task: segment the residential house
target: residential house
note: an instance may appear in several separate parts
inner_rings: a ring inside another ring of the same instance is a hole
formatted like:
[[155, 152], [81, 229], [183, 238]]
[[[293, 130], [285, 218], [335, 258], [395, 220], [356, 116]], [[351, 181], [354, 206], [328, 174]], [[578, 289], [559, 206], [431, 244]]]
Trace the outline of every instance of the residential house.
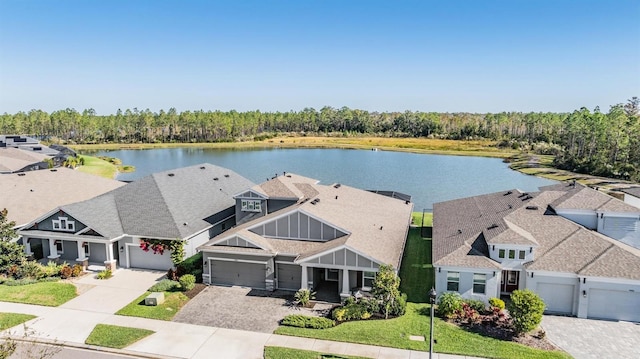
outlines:
[[412, 212], [413, 204], [408, 200], [403, 200], [339, 184], [321, 185], [316, 180], [290, 173], [285, 173], [259, 185], [238, 192], [234, 197], [237, 226], [213, 238], [198, 249], [203, 252], [204, 270], [204, 281], [211, 284], [244, 286], [267, 290], [295, 290], [324, 286], [343, 297], [350, 296], [354, 290], [370, 288], [380, 265], [391, 264], [397, 271], [400, 266]]
[[438, 203], [434, 204], [433, 235], [433, 260], [437, 292], [456, 291], [464, 297], [486, 301], [490, 298], [508, 295], [515, 290], [528, 288], [539, 294], [545, 302], [547, 312], [589, 318], [640, 321], [640, 250], [623, 242], [639, 230], [637, 219], [640, 214], [630, 206], [595, 190], [580, 185], [563, 183], [542, 188], [539, 192], [529, 193], [513, 190]]
[[32, 253], [31, 249], [36, 245], [42, 248], [42, 256], [52, 259], [81, 262], [86, 266], [90, 263], [104, 264], [107, 268], [126, 267], [166, 270], [172, 266], [169, 250], [158, 252], [144, 250], [145, 244], [156, 241], [168, 246], [171, 241], [183, 240], [186, 256], [194, 255], [198, 246], [235, 224], [235, 203], [232, 195], [254, 185], [250, 181], [230, 170], [209, 164], [202, 164], [153, 174], [86, 201], [60, 206], [26, 225], [18, 232], [23, 238], [27, 252]]
[[49, 167], [47, 160], [52, 157], [45, 154], [36, 152], [28, 151], [11, 147], [6, 148], [0, 148], [0, 174], [7, 174], [30, 171], [45, 169]]

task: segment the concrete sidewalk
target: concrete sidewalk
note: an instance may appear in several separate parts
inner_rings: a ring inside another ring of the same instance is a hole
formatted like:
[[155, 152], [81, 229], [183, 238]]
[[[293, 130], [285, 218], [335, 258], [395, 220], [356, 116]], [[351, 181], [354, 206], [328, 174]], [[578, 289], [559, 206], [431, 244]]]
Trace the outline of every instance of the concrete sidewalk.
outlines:
[[[317, 351], [330, 354], [361, 356], [376, 359], [380, 358], [399, 359], [421, 359], [428, 358], [428, 352], [423, 352], [374, 346], [286, 336], [271, 334], [211, 327], [141, 318], [120, 316], [108, 313], [100, 313], [76, 309], [47, 307], [14, 303], [0, 302], [0, 312], [32, 314], [39, 317], [26, 323], [30, 331], [36, 332], [32, 337], [47, 342], [54, 341], [58, 343], [76, 347], [89, 348], [84, 342], [96, 324], [107, 324], [148, 329], [157, 332], [121, 350], [112, 350], [113, 352], [161, 358], [185, 358], [202, 359], [214, 357], [227, 358], [249, 358], [262, 359], [264, 346], [276, 346]], [[465, 359], [478, 358], [444, 354], [433, 354], [436, 359]], [[23, 326], [17, 326], [1, 333], [6, 336], [9, 332], [14, 336], [21, 337], [23, 333]]]

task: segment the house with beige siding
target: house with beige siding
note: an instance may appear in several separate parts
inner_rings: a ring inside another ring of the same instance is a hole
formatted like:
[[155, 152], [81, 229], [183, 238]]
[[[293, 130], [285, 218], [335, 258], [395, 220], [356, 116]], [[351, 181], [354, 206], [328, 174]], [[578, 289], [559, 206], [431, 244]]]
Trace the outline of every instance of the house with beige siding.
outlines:
[[397, 271], [400, 267], [413, 207], [409, 200], [404, 200], [339, 184], [322, 185], [316, 180], [290, 173], [286, 173], [260, 184], [239, 192], [234, 197], [236, 201], [235, 212], [237, 226], [214, 237], [198, 249], [203, 252], [204, 268], [204, 281], [211, 284], [244, 286], [266, 290], [278, 289], [295, 291], [304, 288], [314, 289], [321, 286], [329, 287], [342, 297], [350, 296], [355, 290], [369, 290], [380, 265], [391, 264]]
[[491, 297], [507, 296], [516, 289], [531, 289], [543, 298], [547, 312], [589, 318], [635, 321], [640, 321], [640, 250], [628, 244], [639, 232], [640, 210], [596, 190], [576, 184], [563, 183], [541, 188], [539, 192], [529, 193], [512, 190], [434, 204], [433, 235], [433, 259], [437, 292], [456, 291], [464, 297], [487, 301]]

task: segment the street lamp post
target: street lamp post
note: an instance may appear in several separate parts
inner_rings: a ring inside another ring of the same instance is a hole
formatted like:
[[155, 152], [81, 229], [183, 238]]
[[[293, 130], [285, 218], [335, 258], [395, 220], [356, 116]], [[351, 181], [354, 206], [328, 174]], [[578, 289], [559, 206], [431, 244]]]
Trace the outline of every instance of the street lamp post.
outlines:
[[432, 359], [433, 355], [434, 332], [434, 307], [436, 300], [437, 293], [436, 292], [434, 288], [432, 287], [428, 294], [431, 306], [430, 307], [430, 334], [429, 355], [429, 359]]

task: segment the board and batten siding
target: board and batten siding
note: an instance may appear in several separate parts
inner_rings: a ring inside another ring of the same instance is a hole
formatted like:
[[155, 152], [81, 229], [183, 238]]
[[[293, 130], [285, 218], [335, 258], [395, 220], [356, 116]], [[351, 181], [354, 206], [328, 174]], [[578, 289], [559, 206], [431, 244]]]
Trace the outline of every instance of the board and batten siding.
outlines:
[[346, 233], [332, 226], [299, 211], [296, 211], [285, 216], [278, 217], [271, 220], [252, 227], [249, 230], [254, 233], [263, 236], [284, 239], [306, 240], [325, 241], [331, 240], [346, 235]]

